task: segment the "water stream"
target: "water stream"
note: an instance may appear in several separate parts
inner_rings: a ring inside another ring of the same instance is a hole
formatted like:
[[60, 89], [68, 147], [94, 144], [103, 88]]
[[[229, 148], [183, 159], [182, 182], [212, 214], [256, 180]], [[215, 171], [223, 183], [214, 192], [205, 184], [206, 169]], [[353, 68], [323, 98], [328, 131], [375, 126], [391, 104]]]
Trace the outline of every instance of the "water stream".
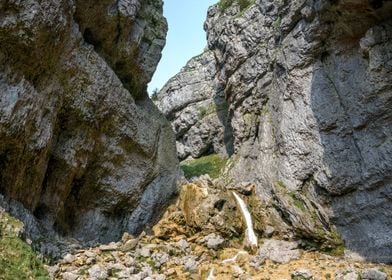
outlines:
[[252, 219], [249, 211], [245, 203], [234, 191], [232, 192], [239, 206], [246, 225], [246, 229], [245, 236], [246, 234], [245, 241], [245, 247], [247, 247], [253, 251], [257, 250], [258, 242], [255, 232], [254, 232]]
[[208, 276], [206, 280], [215, 280], [214, 271], [215, 273], [215, 268], [212, 268], [210, 271]]
[[223, 264], [234, 262], [236, 262], [237, 258], [242, 254], [247, 254], [247, 252], [243, 251], [241, 251], [237, 253], [234, 257], [223, 260], [222, 263]]

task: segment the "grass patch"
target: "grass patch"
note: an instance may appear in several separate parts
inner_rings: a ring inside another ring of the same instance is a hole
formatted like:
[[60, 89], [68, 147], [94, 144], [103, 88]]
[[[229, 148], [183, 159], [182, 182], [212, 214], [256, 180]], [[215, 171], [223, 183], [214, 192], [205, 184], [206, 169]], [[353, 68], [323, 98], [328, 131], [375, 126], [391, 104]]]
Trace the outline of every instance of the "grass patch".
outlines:
[[213, 155], [204, 156], [200, 158], [193, 160], [187, 161], [183, 161], [180, 166], [184, 172], [185, 177], [188, 179], [198, 176], [202, 175], [207, 174], [213, 179], [218, 178], [228, 159], [216, 154], [211, 154]]
[[220, 0], [218, 4], [219, 7], [221, 11], [224, 11], [235, 3], [239, 3], [238, 4], [240, 7], [240, 11], [242, 11], [249, 7], [254, 1], [255, 0]]
[[345, 247], [344, 245], [341, 245], [337, 246], [331, 249], [323, 250], [324, 253], [332, 256], [343, 256], [345, 251]]
[[345, 244], [341, 236], [336, 230], [337, 229], [332, 229], [331, 232], [331, 237], [330, 235], [332, 247], [323, 249], [322, 251], [327, 254], [334, 256], [342, 256], [344, 255], [345, 247], [346, 249]]
[[291, 199], [292, 204], [298, 209], [302, 211], [303, 212], [307, 212], [308, 210], [305, 204], [301, 199], [297, 197], [296, 193], [288, 190], [288, 189], [282, 181], [277, 181], [276, 183], [275, 181], [275, 186], [279, 191], [288, 195]]
[[4, 212], [0, 212], [0, 280], [23, 279], [34, 279], [43, 280], [50, 279], [46, 270], [44, 269], [43, 264], [38, 257], [33, 251], [30, 246], [17, 236], [14, 229], [19, 227], [20, 222]]
[[303, 202], [303, 201], [296, 197], [295, 193], [293, 192], [289, 192], [287, 193], [291, 196], [294, 206], [303, 212], [307, 211], [307, 209], [304, 203]]
[[38, 279], [42, 280], [46, 279], [50, 279], [40, 260], [38, 259], [36, 255], [29, 246], [17, 237], [13, 236], [3, 236], [0, 240], [0, 279]]

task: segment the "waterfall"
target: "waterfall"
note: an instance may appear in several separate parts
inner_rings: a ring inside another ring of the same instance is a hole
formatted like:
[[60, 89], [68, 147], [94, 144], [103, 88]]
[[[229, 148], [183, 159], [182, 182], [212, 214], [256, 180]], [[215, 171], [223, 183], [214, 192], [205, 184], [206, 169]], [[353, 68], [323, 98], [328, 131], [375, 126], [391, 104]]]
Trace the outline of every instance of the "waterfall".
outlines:
[[212, 268], [210, 271], [208, 276], [206, 280], [215, 280], [215, 278], [214, 274], [215, 268]]
[[245, 203], [234, 191], [232, 192], [239, 206], [246, 225], [245, 238], [244, 243], [245, 241], [245, 247], [249, 248], [252, 252], [253, 251], [257, 250], [258, 242], [253, 228], [253, 224], [251, 216]]

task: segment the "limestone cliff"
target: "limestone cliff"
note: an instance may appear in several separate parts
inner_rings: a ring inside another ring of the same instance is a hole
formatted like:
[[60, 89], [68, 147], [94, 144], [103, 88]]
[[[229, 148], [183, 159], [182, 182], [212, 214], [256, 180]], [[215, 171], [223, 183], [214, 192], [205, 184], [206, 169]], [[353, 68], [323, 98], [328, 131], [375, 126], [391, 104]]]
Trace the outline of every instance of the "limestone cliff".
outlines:
[[172, 127], [175, 132], [177, 140], [177, 152], [180, 160], [190, 156], [195, 158], [213, 151], [226, 154], [227, 150], [224, 146], [224, 127], [226, 126], [227, 104], [222, 92], [217, 91], [218, 83], [214, 80], [218, 72], [215, 62], [214, 52], [208, 50], [202, 54], [190, 60], [180, 73], [173, 77], [163, 88], [160, 92], [158, 106], [165, 115], [172, 123]]
[[342, 235], [348, 250], [373, 261], [392, 262], [392, 181], [392, 109], [392, 1], [347, 0], [333, 1], [323, 0], [277, 1], [262, 0], [250, 1], [236, 1], [222, 0], [209, 9], [205, 27], [208, 39], [208, 50], [198, 57], [192, 59], [182, 71], [170, 80], [159, 93], [157, 103], [162, 112], [169, 118], [176, 133], [179, 158], [194, 157], [213, 152], [231, 155], [225, 182], [254, 182], [261, 201], [274, 215], [269, 222], [278, 221], [292, 230], [276, 229], [286, 236], [292, 231], [297, 238], [317, 240], [334, 240], [336, 236], [334, 224]]
[[119, 238], [124, 231], [137, 232], [154, 220], [176, 189], [176, 180], [178, 173], [178, 161], [175, 156], [174, 138], [169, 124], [147, 96], [146, 87], [160, 58], [168, 26], [162, 15], [162, 0], [83, 1], [61, 0], [52, 1], [42, 0], [9, 0], [0, 2], [0, 198], [2, 205], [27, 224], [27, 230], [32, 234], [43, 228], [86, 241], [106, 241]]

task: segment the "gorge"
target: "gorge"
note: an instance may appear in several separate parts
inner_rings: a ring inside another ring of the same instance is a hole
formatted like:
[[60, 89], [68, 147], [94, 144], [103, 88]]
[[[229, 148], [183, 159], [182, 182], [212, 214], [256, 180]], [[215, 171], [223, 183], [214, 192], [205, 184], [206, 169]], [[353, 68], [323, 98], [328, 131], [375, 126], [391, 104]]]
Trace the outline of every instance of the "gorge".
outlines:
[[[182, 264], [187, 272], [177, 272], [173, 279], [188, 279], [195, 273], [213, 279], [215, 273], [222, 273], [215, 251], [222, 250], [222, 259], [226, 245], [239, 250], [236, 240], [247, 234], [239, 210], [247, 208], [240, 201], [247, 203], [256, 233], [251, 235], [253, 247], [258, 245], [254, 235], [263, 240], [256, 257], [246, 260], [256, 267], [266, 261], [259, 257], [281, 247], [296, 257], [302, 249], [344, 254], [348, 259], [386, 263], [392, 261], [392, 1], [344, 0], [222, 0], [208, 9], [205, 25], [208, 43], [204, 52], [190, 60], [151, 100], [146, 89], [160, 59], [165, 43], [167, 24], [162, 14], [162, 0], [103, 0], [98, 2], [89, 0], [9, 0], [0, 2], [0, 207], [24, 223], [24, 238], [30, 239], [35, 250], [54, 259], [62, 258], [60, 265], [68, 266], [67, 253], [91, 247], [78, 255], [86, 263], [90, 255], [110, 251], [130, 252], [144, 264], [152, 260], [161, 267], [172, 247], [176, 247], [174, 255], [188, 254]], [[179, 163], [194, 162], [215, 154], [224, 161], [215, 179], [205, 176], [185, 179]], [[65, 272], [60, 269], [52, 274], [63, 280]], [[246, 264], [241, 268], [254, 276], [256, 272]], [[132, 262], [124, 255], [116, 255], [122, 263]], [[143, 279], [143, 267], [134, 270]], [[202, 264], [203, 256], [215, 267]], [[186, 235], [187, 245], [176, 237]], [[90, 278], [97, 271], [88, 266]], [[234, 262], [241, 258], [241, 250], [235, 256]]]
[[230, 157], [231, 168], [225, 176], [231, 183], [250, 182], [257, 184], [256, 191], [262, 202], [276, 212], [270, 222], [285, 225], [300, 238], [329, 239], [335, 234], [332, 225], [336, 225], [348, 248], [361, 255], [374, 260], [389, 261], [392, 254], [391, 231], [392, 227], [391, 180], [392, 160], [391, 123], [391, 42], [391, 28], [392, 2], [382, 0], [378, 6], [369, 1], [223, 1], [209, 9], [205, 25], [208, 41], [208, 49], [200, 55], [190, 60], [186, 66], [164, 86], [158, 95], [157, 105], [170, 121], [176, 134], [179, 159], [196, 158], [213, 152]]

